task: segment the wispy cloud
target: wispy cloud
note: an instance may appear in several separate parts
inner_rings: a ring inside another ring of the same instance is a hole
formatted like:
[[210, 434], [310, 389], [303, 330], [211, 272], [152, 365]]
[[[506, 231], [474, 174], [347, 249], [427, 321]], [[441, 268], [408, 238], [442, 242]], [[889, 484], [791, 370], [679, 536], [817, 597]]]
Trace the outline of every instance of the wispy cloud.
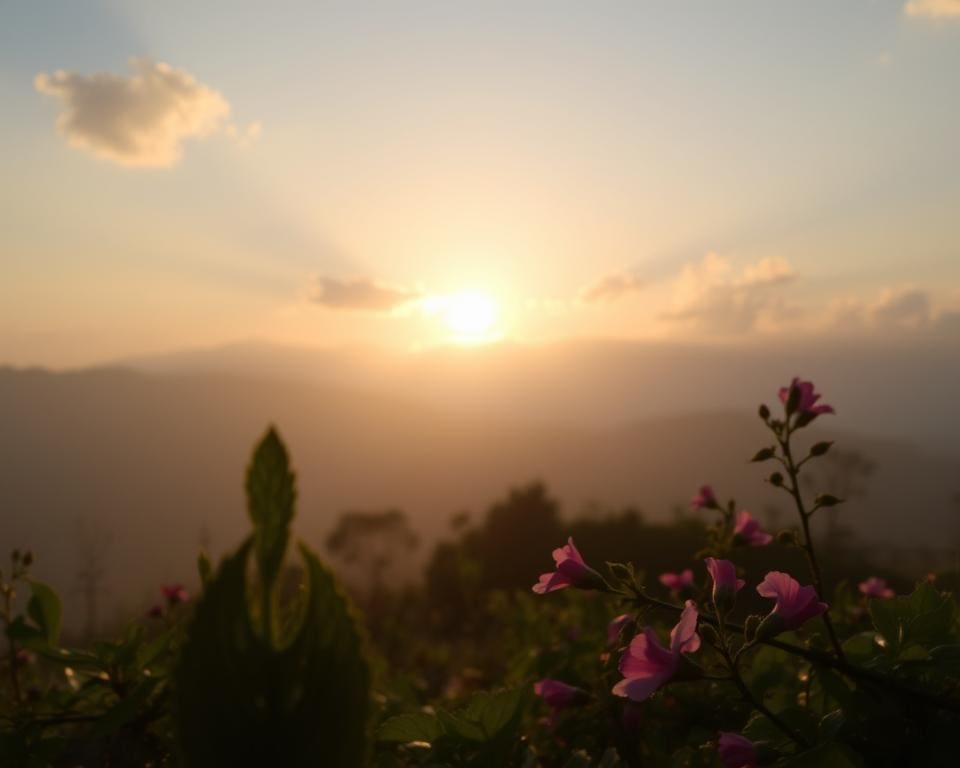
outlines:
[[134, 58], [129, 62], [133, 73], [126, 76], [103, 72], [89, 75], [59, 70], [51, 74], [42, 73], [35, 76], [34, 85], [39, 92], [57, 98], [61, 105], [57, 126], [70, 144], [121, 165], [137, 167], [167, 167], [175, 165], [182, 157], [182, 143], [187, 139], [204, 137], [221, 132], [237, 140], [250, 141], [259, 131], [258, 123], [242, 128], [229, 122], [230, 105], [224, 96], [200, 82], [187, 72], [147, 58]]
[[831, 330], [855, 330], [893, 332], [902, 332], [928, 329], [939, 323], [943, 316], [934, 311], [932, 295], [929, 291], [911, 286], [885, 288], [878, 297], [872, 300], [850, 297], [835, 300], [826, 315]]
[[641, 290], [645, 285], [644, 281], [633, 275], [621, 272], [606, 274], [580, 291], [580, 298], [582, 302], [594, 304], [610, 303]]
[[709, 252], [700, 262], [685, 266], [674, 286], [674, 309], [664, 315], [664, 319], [680, 324], [692, 332], [716, 334], [741, 334], [780, 324], [782, 316], [786, 314], [785, 303], [776, 288], [796, 279], [796, 272], [786, 259], [779, 257], [767, 257], [739, 269], [728, 258]]
[[311, 284], [310, 296], [313, 301], [324, 306], [335, 309], [375, 312], [389, 312], [419, 299], [419, 293], [402, 288], [382, 284], [367, 278], [341, 279], [326, 277], [314, 277]]
[[960, 20], [960, 0], [909, 0], [904, 6], [904, 12], [907, 16], [914, 17], [936, 19], [955, 19]]
[[926, 326], [932, 320], [932, 302], [929, 292], [915, 288], [901, 288], [886, 290], [877, 302], [869, 308], [871, 320], [881, 327], [914, 328]]

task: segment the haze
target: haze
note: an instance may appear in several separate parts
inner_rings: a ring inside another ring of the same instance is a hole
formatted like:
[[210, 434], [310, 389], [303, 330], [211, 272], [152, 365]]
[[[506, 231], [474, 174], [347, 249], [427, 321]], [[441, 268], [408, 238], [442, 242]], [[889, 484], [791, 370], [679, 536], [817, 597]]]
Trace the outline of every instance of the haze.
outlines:
[[[541, 477], [572, 511], [638, 504], [650, 518], [667, 518], [703, 480], [730, 476], [736, 493], [754, 493], [758, 478], [744, 462], [763, 439], [752, 414], [795, 374], [814, 379], [838, 413], [820, 428], [878, 464], [877, 475], [845, 520], [865, 542], [943, 557], [955, 550], [960, 376], [960, 100], [960, 0], [546, 2], [510, 3], [121, 2], [61, 3], [33, 0], [0, 7], [0, 359], [0, 545], [38, 548], [54, 582], [67, 585], [76, 569], [78, 525], [95, 539], [109, 529], [114, 572], [137, 575], [110, 587], [131, 604], [157, 580], [188, 570], [200, 539], [226, 549], [244, 527], [239, 481], [249, 449], [270, 422], [288, 438], [303, 482], [304, 534], [319, 539], [344, 509], [400, 505], [431, 540], [447, 534], [446, 518], [463, 508], [479, 514], [511, 485]], [[771, 500], [761, 491], [748, 502], [761, 510]]]

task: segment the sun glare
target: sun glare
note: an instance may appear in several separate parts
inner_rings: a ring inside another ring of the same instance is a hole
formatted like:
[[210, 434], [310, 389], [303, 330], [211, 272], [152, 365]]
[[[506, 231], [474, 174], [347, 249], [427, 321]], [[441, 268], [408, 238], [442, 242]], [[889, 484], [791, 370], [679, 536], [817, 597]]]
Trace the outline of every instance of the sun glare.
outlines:
[[496, 299], [487, 293], [476, 291], [467, 291], [446, 295], [429, 297], [424, 303], [427, 314], [437, 317], [446, 327], [454, 341], [461, 343], [481, 343], [494, 340], [499, 334], [500, 307]]

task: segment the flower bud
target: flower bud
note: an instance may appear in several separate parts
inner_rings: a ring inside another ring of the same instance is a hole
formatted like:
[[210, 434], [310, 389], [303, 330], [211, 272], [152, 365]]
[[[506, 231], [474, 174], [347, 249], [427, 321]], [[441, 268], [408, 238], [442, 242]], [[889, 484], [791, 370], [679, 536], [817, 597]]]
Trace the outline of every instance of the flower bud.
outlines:
[[816, 506], [821, 507], [833, 507], [843, 502], [843, 500], [830, 494], [819, 494], [815, 499]]
[[833, 444], [833, 441], [822, 441], [813, 445], [810, 450], [810, 455], [816, 457], [825, 455], [830, 449]]
[[769, 420], [770, 414], [770, 410], [765, 404], [761, 404], [758, 410], [758, 414], [761, 419], [765, 421]]
[[782, 530], [777, 535], [777, 539], [778, 543], [787, 546], [795, 546], [797, 543], [796, 533], [792, 530]]
[[31, 566], [33, 562], [33, 555], [31, 551], [27, 551], [23, 556], [22, 560], [23, 566], [27, 567]]
[[607, 562], [607, 565], [613, 577], [623, 582], [631, 585], [635, 583], [635, 576], [631, 567], [623, 563]]
[[783, 475], [779, 472], [773, 472], [768, 478], [768, 482], [769, 482], [776, 487], [780, 487], [783, 485], [784, 479]]
[[751, 462], [761, 462], [766, 461], [774, 457], [775, 453], [775, 449], [771, 447], [760, 449], [751, 460]]

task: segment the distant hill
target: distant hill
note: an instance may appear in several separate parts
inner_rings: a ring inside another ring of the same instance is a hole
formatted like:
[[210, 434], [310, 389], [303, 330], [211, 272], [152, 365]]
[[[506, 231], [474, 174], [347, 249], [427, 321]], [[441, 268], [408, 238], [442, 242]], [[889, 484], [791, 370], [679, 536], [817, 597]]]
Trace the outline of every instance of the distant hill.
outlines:
[[364, 348], [333, 349], [288, 347], [251, 342], [119, 362], [121, 366], [155, 374], [216, 374], [286, 381], [308, 381], [327, 389], [385, 395], [461, 417], [594, 427], [614, 427], [694, 411], [740, 410], [754, 412], [760, 400], [774, 401], [777, 389], [794, 374], [813, 379], [838, 411], [837, 425], [848, 431], [887, 437], [960, 459], [960, 409], [953, 405], [960, 390], [960, 332], [955, 338], [912, 336], [801, 339], [724, 345], [588, 340], [536, 345], [507, 342], [474, 348], [439, 347], [410, 351]]
[[[254, 378], [219, 373], [163, 374], [109, 368], [70, 373], [0, 369], [0, 548], [31, 547], [39, 554], [39, 572], [70, 592], [83, 559], [99, 548], [105, 553], [104, 574], [108, 600], [119, 612], [143, 605], [161, 580], [193, 579], [195, 554], [202, 539], [216, 553], [234, 545], [246, 529], [241, 480], [251, 448], [270, 422], [277, 425], [291, 448], [301, 487], [297, 533], [318, 545], [341, 511], [398, 505], [430, 541], [445, 534], [448, 516], [463, 509], [479, 515], [512, 484], [543, 478], [569, 515], [597, 504], [608, 508], [636, 504], [649, 519], [666, 519], [681, 509], [700, 482], [713, 481], [722, 495], [732, 495], [762, 515], [782, 500], [761, 482], [763, 469], [745, 460], [766, 441], [761, 423], [749, 412], [690, 413], [614, 426], [551, 425], [543, 422], [460, 416], [401, 395], [368, 395], [306, 379]], [[817, 439], [833, 437], [877, 463], [877, 474], [867, 482], [868, 495], [844, 508], [841, 519], [868, 542], [941, 548], [955, 546], [960, 536], [950, 498], [960, 487], [955, 460], [924, 453], [904, 442], [834, 433], [838, 419], [816, 425]]]

